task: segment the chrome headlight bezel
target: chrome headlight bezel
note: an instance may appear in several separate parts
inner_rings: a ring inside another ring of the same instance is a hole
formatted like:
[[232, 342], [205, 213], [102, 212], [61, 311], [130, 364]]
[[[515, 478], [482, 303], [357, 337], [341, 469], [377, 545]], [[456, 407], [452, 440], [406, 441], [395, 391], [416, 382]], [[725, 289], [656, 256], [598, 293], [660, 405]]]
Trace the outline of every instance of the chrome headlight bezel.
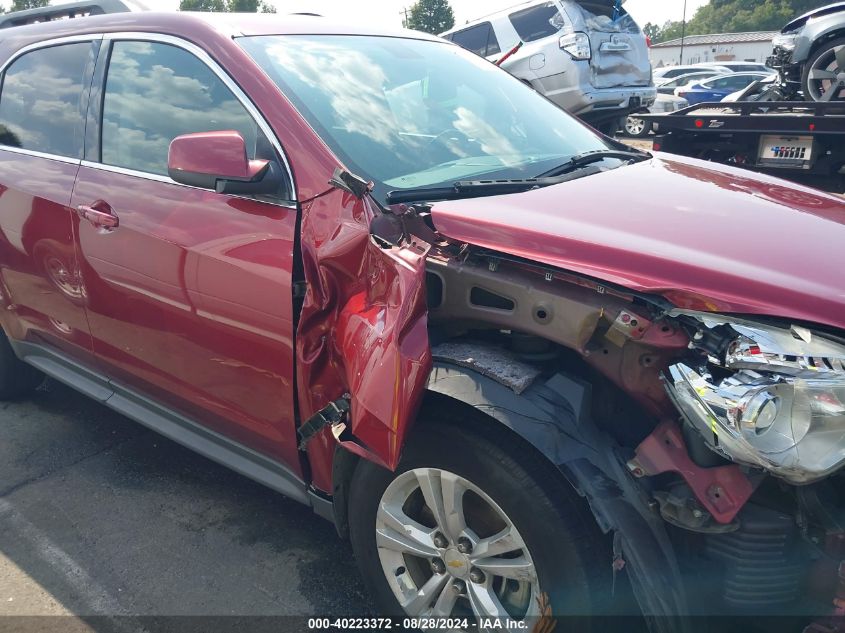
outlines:
[[845, 346], [802, 327], [785, 328], [711, 314], [676, 311], [673, 316], [695, 317], [701, 328], [693, 337], [693, 348], [710, 333], [719, 331], [719, 337], [730, 339], [717, 356], [712, 349], [702, 349], [702, 363], [682, 362], [670, 366], [666, 382], [669, 394], [687, 422], [697, 430], [712, 449], [735, 462], [763, 468], [795, 484], [803, 484], [825, 477], [845, 465]]

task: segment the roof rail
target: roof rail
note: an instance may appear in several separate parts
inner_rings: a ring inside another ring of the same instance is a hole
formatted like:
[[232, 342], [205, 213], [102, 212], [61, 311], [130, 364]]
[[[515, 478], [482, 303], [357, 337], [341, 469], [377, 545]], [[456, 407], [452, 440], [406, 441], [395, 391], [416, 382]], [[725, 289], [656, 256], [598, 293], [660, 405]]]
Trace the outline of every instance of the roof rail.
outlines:
[[104, 14], [146, 10], [145, 6], [134, 0], [78, 0], [73, 2], [56, 6], [49, 6], [19, 11], [0, 15], [0, 29], [26, 25], [50, 21]]

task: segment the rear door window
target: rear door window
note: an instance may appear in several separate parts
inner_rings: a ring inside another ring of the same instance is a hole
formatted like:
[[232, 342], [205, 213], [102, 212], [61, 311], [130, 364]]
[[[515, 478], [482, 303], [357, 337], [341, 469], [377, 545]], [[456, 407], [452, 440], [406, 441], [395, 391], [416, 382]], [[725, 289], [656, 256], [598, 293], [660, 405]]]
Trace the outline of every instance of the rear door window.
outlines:
[[78, 42], [39, 49], [26, 53], [14, 61], [4, 73], [0, 90], [0, 145], [73, 158], [82, 158], [84, 123], [84, 80], [91, 47], [91, 42]]
[[113, 45], [106, 82], [103, 106], [102, 141], [101, 161], [106, 164], [166, 176], [169, 144], [177, 136], [190, 133], [227, 130], [239, 131], [246, 142], [249, 158], [254, 158], [259, 144], [266, 144], [265, 138], [258, 130], [256, 122], [233, 93], [207, 65], [191, 53], [173, 45], [156, 42], [118, 41]]
[[544, 4], [538, 5], [510, 14], [508, 18], [522, 41], [528, 43], [556, 34], [564, 25], [563, 18], [554, 3], [549, 2]]
[[452, 34], [451, 39], [454, 43], [483, 57], [500, 53], [501, 50], [495, 34], [492, 27], [491, 23], [486, 22]]

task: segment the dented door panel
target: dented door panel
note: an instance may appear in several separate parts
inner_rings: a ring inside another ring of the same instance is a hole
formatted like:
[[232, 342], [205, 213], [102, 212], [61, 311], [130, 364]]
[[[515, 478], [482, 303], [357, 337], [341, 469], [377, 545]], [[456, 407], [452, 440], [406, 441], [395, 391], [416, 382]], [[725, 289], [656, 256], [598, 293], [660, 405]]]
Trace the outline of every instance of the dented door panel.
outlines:
[[[419, 406], [431, 366], [424, 287], [425, 258], [429, 246], [423, 242], [407, 242], [398, 247], [383, 247], [370, 236], [370, 222], [379, 211], [367, 197], [360, 199], [337, 188], [303, 206], [302, 227], [302, 247], [305, 276], [308, 286], [299, 327], [297, 346], [300, 412], [304, 421], [346, 393], [352, 399], [348, 428], [334, 428], [337, 437], [350, 450], [390, 469], [396, 468], [404, 439]], [[325, 437], [308, 451], [325, 452], [330, 446]], [[319, 480], [329, 479], [328, 473], [322, 472]]]

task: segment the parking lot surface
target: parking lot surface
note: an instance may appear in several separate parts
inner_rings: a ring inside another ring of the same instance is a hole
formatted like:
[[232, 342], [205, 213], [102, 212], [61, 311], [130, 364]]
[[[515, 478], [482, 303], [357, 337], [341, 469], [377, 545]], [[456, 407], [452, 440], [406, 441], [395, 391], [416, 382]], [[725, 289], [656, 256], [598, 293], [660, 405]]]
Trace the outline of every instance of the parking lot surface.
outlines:
[[[0, 403], [0, 616], [62, 615], [103, 616], [221, 615], [256, 616], [366, 615], [372, 613], [348, 544], [338, 539], [333, 526], [303, 507], [163, 438], [52, 381], [30, 398], [16, 403]], [[0, 618], [0, 630], [9, 630], [16, 618]]]

